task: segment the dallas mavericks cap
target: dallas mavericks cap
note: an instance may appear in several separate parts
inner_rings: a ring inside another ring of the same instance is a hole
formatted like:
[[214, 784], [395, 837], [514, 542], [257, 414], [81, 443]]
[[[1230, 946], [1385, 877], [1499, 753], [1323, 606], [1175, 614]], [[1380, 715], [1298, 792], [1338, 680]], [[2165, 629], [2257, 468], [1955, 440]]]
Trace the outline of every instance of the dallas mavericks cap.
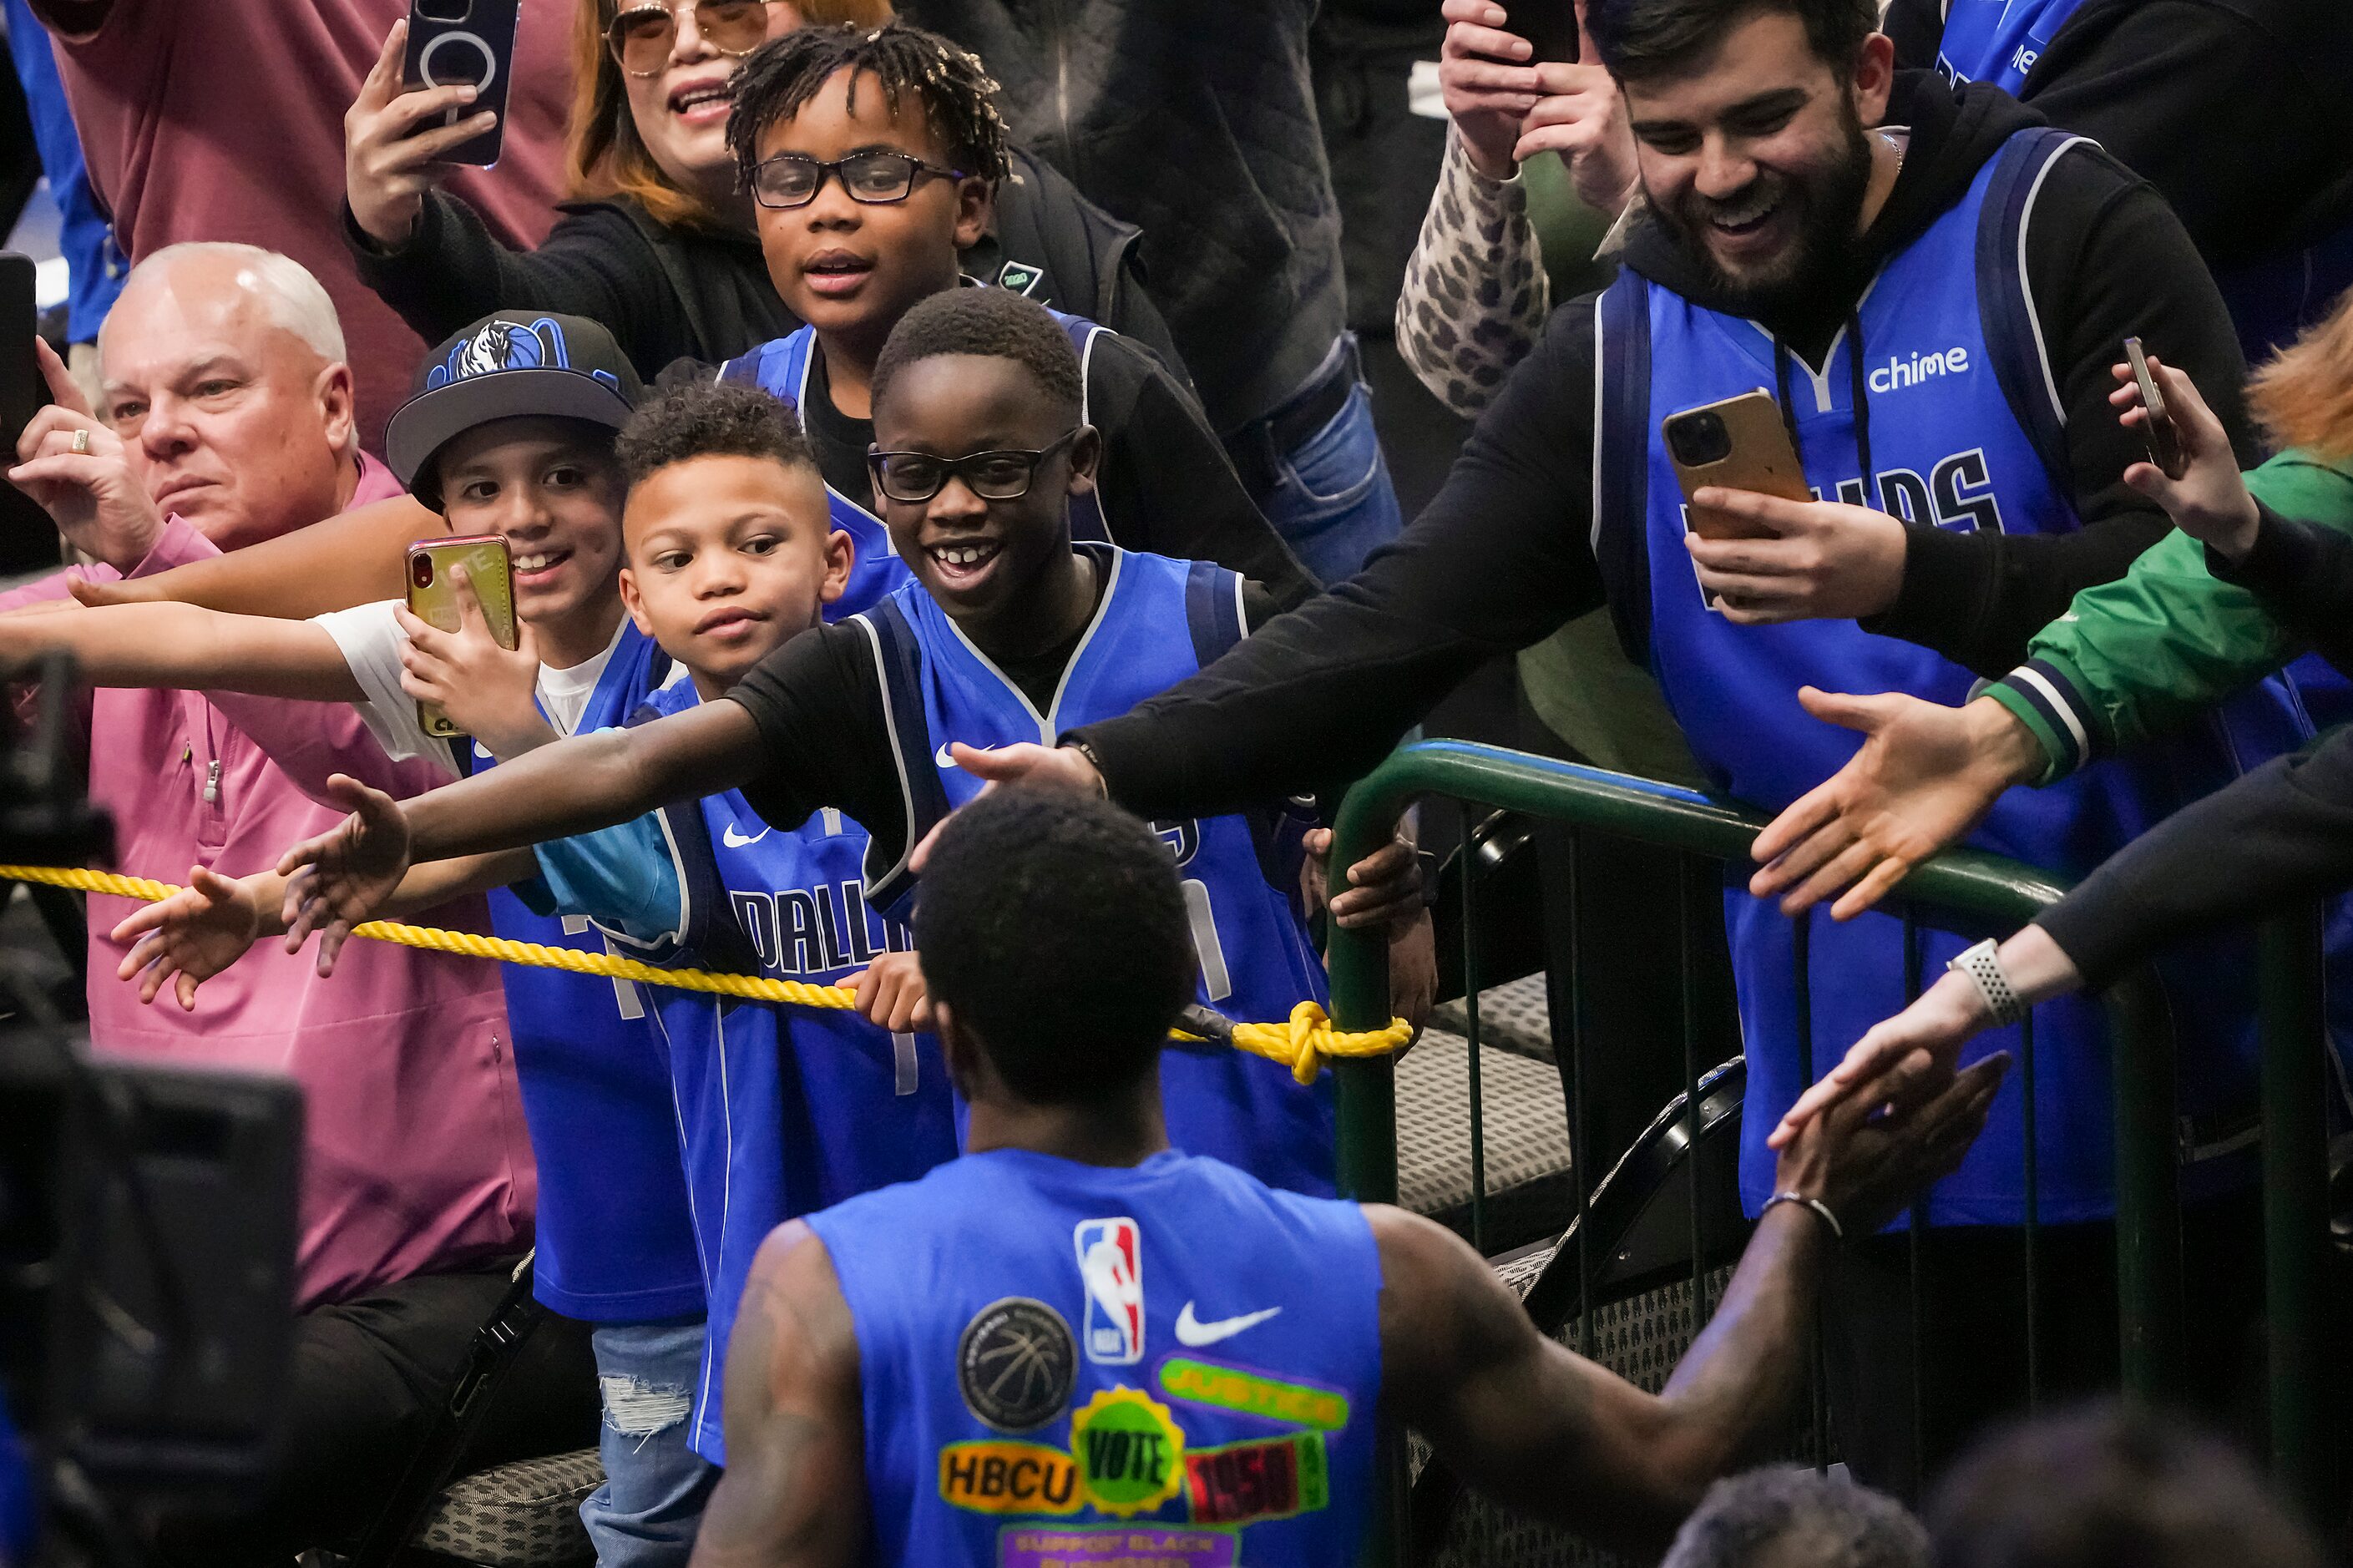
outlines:
[[391, 417], [386, 427], [385, 454], [396, 477], [420, 502], [441, 510], [440, 483], [432, 460], [448, 442], [485, 423], [521, 416], [575, 419], [618, 432], [642, 398], [643, 389], [635, 371], [607, 329], [591, 320], [567, 315], [498, 311], [467, 327], [436, 348], [419, 373], [417, 392]]

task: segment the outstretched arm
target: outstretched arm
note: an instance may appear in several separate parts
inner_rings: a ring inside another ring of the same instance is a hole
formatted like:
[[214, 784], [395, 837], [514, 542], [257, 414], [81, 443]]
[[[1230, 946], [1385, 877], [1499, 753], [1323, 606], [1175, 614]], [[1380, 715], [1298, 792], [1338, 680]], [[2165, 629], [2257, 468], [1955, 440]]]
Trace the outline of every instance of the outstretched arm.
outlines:
[[290, 951], [317, 929], [324, 933], [322, 960], [328, 963], [353, 926], [380, 913], [413, 862], [475, 855], [588, 833], [624, 823], [667, 805], [738, 787], [757, 773], [763, 752], [750, 712], [735, 702], [715, 702], [627, 730], [603, 731], [543, 746], [500, 767], [400, 803], [343, 774], [329, 781], [330, 795], [353, 813], [332, 830], [289, 848], [276, 868], [287, 877], [310, 867], [290, 923]]
[[863, 1427], [858, 1351], [853, 1322], [825, 1247], [805, 1224], [795, 1220], [771, 1235], [755, 1258], [730, 1346], [724, 1394], [724, 1425], [729, 1463], [706, 1510], [691, 1560], [696, 1568], [818, 1568], [857, 1561], [864, 1517]]
[[74, 656], [80, 677], [93, 686], [165, 687], [243, 692], [259, 696], [332, 701], [357, 701], [364, 694], [331, 636], [311, 623], [224, 614], [182, 604], [141, 604], [82, 609], [49, 615], [0, 617], [0, 663], [16, 664], [59, 648]]
[[[1694, 1342], [1661, 1395], [1651, 1396], [1538, 1333], [1517, 1300], [1472, 1249], [1431, 1222], [1388, 1208], [1368, 1208], [1382, 1262], [1381, 1323], [1385, 1403], [1493, 1497], [1611, 1544], [1657, 1552], [1710, 1483], [1752, 1450], [1786, 1408], [1799, 1382], [1818, 1275], [1831, 1235], [1821, 1216], [1791, 1203], [1765, 1212], [1713, 1321]], [[1981, 1126], [2008, 1058], [1995, 1056], [1957, 1076], [1919, 1057], [1851, 1089], [1782, 1152], [1775, 1189], [1821, 1201], [1860, 1236], [1892, 1215], [1914, 1190], [1956, 1166]]]
[[231, 614], [300, 619], [402, 595], [406, 549], [415, 541], [447, 537], [447, 519], [405, 495], [357, 508], [262, 542], [145, 576], [92, 583], [81, 595], [86, 603], [109, 605], [177, 602]]

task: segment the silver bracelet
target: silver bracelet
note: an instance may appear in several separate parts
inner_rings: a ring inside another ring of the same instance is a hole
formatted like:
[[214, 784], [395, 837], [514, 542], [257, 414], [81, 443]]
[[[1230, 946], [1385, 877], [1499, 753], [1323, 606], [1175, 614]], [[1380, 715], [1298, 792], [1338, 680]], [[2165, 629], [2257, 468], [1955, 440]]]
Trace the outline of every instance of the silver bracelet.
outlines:
[[1759, 1212], [1759, 1219], [1776, 1205], [1791, 1204], [1802, 1205], [1820, 1216], [1830, 1226], [1835, 1239], [1843, 1240], [1843, 1227], [1836, 1215], [1824, 1202], [1818, 1198], [1792, 1191], [1774, 1193], [1766, 1202]]
[[1989, 937], [1961, 952], [1947, 964], [1947, 970], [1963, 973], [1974, 983], [1985, 1003], [1994, 1026], [2009, 1026], [2021, 1021], [2031, 1008], [2013, 986], [1999, 961], [1999, 942]]

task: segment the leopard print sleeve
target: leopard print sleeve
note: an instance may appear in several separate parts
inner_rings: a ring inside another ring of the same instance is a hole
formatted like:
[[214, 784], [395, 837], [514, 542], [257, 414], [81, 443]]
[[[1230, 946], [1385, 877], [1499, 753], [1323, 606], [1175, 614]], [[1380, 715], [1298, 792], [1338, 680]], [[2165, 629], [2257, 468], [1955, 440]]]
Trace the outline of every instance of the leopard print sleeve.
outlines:
[[1525, 185], [1517, 178], [1497, 184], [1473, 171], [1458, 133], [1450, 131], [1440, 179], [1405, 274], [1395, 321], [1397, 343], [1405, 361], [1425, 385], [1458, 414], [1472, 418], [1482, 412], [1511, 370], [1532, 351], [1550, 310], [1549, 285], [1535, 232], [1527, 216]]

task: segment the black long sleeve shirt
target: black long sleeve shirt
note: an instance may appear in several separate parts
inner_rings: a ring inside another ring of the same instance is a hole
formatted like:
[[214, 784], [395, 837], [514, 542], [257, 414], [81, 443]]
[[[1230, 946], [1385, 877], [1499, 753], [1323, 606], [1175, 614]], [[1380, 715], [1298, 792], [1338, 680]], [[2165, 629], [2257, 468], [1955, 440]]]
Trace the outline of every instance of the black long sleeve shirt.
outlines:
[[[1606, 601], [1609, 590], [1592, 548], [1593, 312], [1589, 297], [1556, 311], [1545, 337], [1482, 416], [1439, 495], [1398, 542], [1354, 578], [1269, 626], [1200, 675], [1119, 719], [1082, 729], [1116, 797], [1146, 816], [1208, 813], [1361, 774], [1445, 693], [1486, 658], [1526, 646]], [[2063, 612], [2079, 588], [2115, 578], [2170, 526], [2162, 512], [2121, 483], [2122, 471], [2144, 454], [2106, 402], [2122, 339], [2136, 334], [2194, 377], [2243, 450], [2253, 457], [2239, 388], [2243, 366], [2227, 312], [2189, 237], [2156, 192], [2094, 149], [2075, 148], [2051, 164], [2027, 237], [2026, 280], [2049, 339], [2052, 374], [2067, 414], [2068, 482], [2082, 527], [2067, 533], [2016, 535], [1913, 528], [1899, 597], [1868, 629], [1916, 642], [1988, 676], [2014, 666], [2032, 634]], [[1908, 243], [1944, 210], [2002, 138], [2038, 119], [1990, 87], [1949, 89], [1926, 73], [1904, 76], [1889, 118], [1911, 121], [1910, 149], [1886, 205], [1857, 248], [1868, 264]], [[1799, 353], [1817, 356], [1851, 310], [1871, 271], [1771, 327]], [[1642, 519], [1602, 518], [1601, 528], [1641, 528]]]

